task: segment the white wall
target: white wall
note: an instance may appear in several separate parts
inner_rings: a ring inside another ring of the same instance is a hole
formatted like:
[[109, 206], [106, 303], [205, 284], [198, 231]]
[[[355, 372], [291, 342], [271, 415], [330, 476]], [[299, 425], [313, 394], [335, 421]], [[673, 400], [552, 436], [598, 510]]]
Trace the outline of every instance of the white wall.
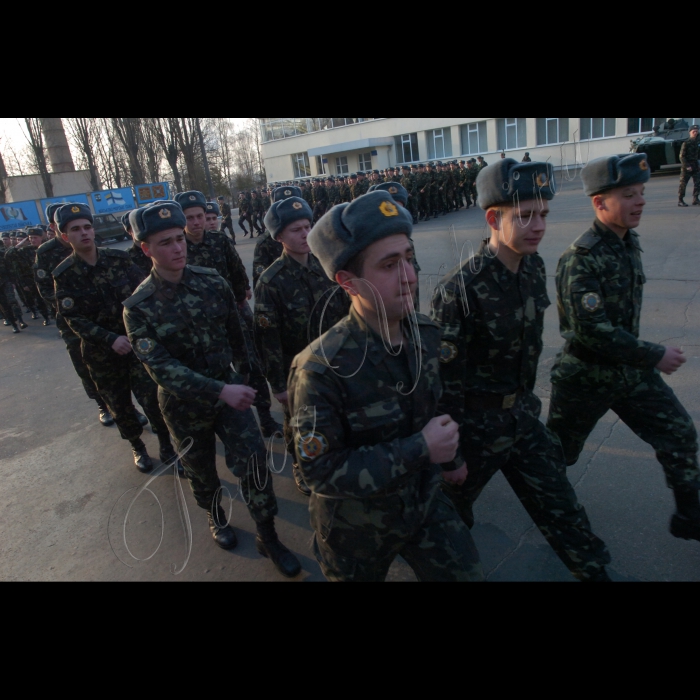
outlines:
[[[27, 175], [29, 176], [11, 177], [8, 181], [8, 202], [16, 202], [30, 200], [43, 199], [47, 197], [41, 175]], [[59, 197], [74, 194], [84, 194], [92, 191], [88, 170], [67, 173], [51, 174], [51, 178], [54, 191], [54, 196]]]

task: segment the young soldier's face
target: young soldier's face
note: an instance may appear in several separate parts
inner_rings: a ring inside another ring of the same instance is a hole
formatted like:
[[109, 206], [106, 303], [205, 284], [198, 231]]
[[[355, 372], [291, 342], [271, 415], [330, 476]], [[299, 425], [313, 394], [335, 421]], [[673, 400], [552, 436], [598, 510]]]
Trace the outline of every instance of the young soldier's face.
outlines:
[[487, 212], [487, 219], [492, 230], [492, 243], [497, 243], [493, 239], [496, 236], [498, 245], [506, 247], [521, 256], [531, 255], [537, 253], [540, 244], [546, 233], [546, 220], [550, 211], [548, 201], [531, 200], [531, 201], [522, 202], [517, 206], [500, 207], [500, 217], [497, 211], [492, 209]]
[[41, 246], [44, 241], [43, 236], [31, 235], [33, 236], [29, 236], [30, 244], [32, 247], [37, 248]]
[[147, 241], [141, 244], [144, 254], [152, 260], [156, 268], [170, 272], [177, 272], [183, 270], [187, 263], [187, 244], [185, 234], [182, 229], [174, 228], [150, 236]]
[[383, 304], [389, 323], [406, 318], [414, 308], [414, 300], [418, 280], [413, 264], [413, 250], [407, 234], [397, 234], [381, 240], [371, 245], [365, 251], [363, 257], [362, 281], [346, 270], [338, 274], [337, 281], [348, 289], [356, 302], [365, 310], [376, 315]]
[[5, 248], [8, 249], [12, 247], [12, 240], [9, 238], [3, 238], [2, 241]]
[[215, 214], [211, 214], [207, 213], [206, 218], [205, 231], [217, 231], [219, 226], [218, 221], [218, 216]]
[[598, 217], [605, 225], [611, 225], [624, 230], [635, 229], [640, 225], [646, 201], [644, 197], [645, 189], [645, 184], [638, 184], [628, 187], [616, 189], [606, 194], [597, 196], [593, 198]]
[[184, 211], [187, 222], [186, 232], [195, 237], [200, 236], [205, 232], [206, 219], [205, 210], [199, 207], [188, 208], [185, 212]]
[[94, 244], [95, 233], [93, 225], [88, 219], [80, 219], [70, 222], [67, 226], [66, 231], [62, 233], [63, 239], [68, 242], [75, 251], [79, 253], [82, 252], [86, 253], [92, 251]]
[[305, 255], [311, 252], [307, 241], [311, 228], [311, 223], [307, 218], [293, 223], [287, 227], [278, 235], [277, 240], [282, 243], [286, 252], [298, 255]]

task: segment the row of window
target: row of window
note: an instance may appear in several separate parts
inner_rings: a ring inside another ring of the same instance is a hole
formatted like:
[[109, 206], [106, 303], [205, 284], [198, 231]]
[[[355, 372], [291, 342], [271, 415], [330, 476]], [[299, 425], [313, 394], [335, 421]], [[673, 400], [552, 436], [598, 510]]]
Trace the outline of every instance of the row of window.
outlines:
[[263, 143], [315, 132], [348, 126], [381, 118], [259, 118]]

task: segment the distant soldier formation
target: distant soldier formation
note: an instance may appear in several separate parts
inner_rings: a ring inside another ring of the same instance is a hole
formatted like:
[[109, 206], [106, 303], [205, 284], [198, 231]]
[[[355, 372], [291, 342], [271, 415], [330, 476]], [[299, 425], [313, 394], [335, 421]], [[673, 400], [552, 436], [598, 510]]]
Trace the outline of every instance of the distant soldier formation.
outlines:
[[[538, 253], [557, 190], [551, 164], [508, 159], [505, 152], [493, 167], [482, 159], [427, 163], [252, 189], [238, 196], [239, 223], [246, 237], [257, 238], [250, 278], [236, 247], [233, 208], [221, 197], [215, 202], [193, 190], [124, 214], [122, 224], [133, 242], [127, 251], [96, 247], [93, 214], [85, 204], [50, 204], [45, 213], [50, 226], [3, 234], [0, 261], [0, 313], [15, 335], [32, 319], [56, 324], [87, 396], [97, 404], [101, 425], [116, 425], [140, 474], [151, 473], [155, 465], [141, 437], [148, 422], [159, 441], [159, 460], [189, 482], [195, 502], [206, 514], [213, 542], [222, 549], [235, 550], [239, 540], [221, 505], [221, 483], [216, 468], [217, 438], [256, 528], [256, 549], [286, 578], [301, 574], [300, 558], [282, 543], [275, 528], [279, 507], [265, 439], [283, 439], [297, 489], [309, 499], [314, 555], [329, 581], [384, 581], [393, 561], [401, 555], [421, 581], [484, 581], [480, 554], [473, 539], [474, 505], [493, 476], [500, 471], [557, 556], [579, 582], [607, 582], [611, 558], [567, 476], [599, 420], [611, 409], [643, 440], [653, 446], [677, 505], [670, 526], [673, 537], [700, 541], [698, 442], [694, 422], [662, 377], [678, 371], [686, 361], [682, 351], [639, 339], [644, 277], [637, 227], [641, 224], [650, 169], [645, 154], [596, 159], [583, 168], [582, 177], [596, 220], [562, 257], [556, 275], [558, 309], [565, 345], [552, 368], [553, 398], [547, 424], [540, 420], [542, 405], [534, 390], [549, 299], [544, 262]], [[490, 235], [475, 254], [443, 279], [433, 294], [430, 317], [419, 314], [418, 262], [412, 236], [415, 224], [479, 205]], [[682, 190], [697, 169], [697, 127], [684, 156]], [[273, 397], [283, 406], [284, 426], [271, 416]], [[146, 415], [134, 408], [133, 394]]]

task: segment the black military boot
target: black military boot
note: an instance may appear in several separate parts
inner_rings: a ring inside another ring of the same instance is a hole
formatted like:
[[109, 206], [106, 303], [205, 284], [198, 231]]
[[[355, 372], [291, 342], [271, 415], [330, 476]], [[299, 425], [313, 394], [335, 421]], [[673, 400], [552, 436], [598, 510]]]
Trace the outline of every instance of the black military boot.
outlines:
[[99, 414], [99, 420], [102, 425], [106, 427], [114, 426], [115, 422], [109, 410], [105, 407], [100, 407]]
[[678, 205], [678, 207], [687, 208], [688, 206], [684, 199], [680, 199]]
[[218, 506], [215, 513], [208, 511], [209, 527], [215, 542], [221, 548], [228, 551], [235, 549], [238, 545], [238, 541], [235, 532], [231, 526], [227, 524], [226, 516], [222, 508]]
[[301, 571], [301, 564], [294, 554], [289, 551], [279, 540], [278, 536], [275, 529], [274, 518], [264, 523], [257, 523], [257, 529], [256, 546], [259, 553], [263, 556], [270, 559], [280, 573], [287, 578], [293, 578], [299, 575]]
[[[16, 323], [15, 323], [13, 324], [12, 325], [12, 333], [14, 334], [18, 334], [20, 333], [20, 329], [18, 327]], [[7, 323], [6, 323], [6, 325], [11, 325]]]
[[37, 312], [36, 310], [32, 310], [31, 315], [31, 320], [38, 320], [39, 317]]
[[692, 487], [677, 487], [674, 491], [677, 507], [677, 511], [674, 515], [671, 522], [671, 534], [675, 537], [680, 539], [700, 541], [700, 499], [698, 490]]
[[142, 427], [145, 427], [149, 422], [147, 417], [139, 412], [139, 411], [135, 409], [135, 416], [137, 420]]
[[293, 468], [293, 475], [297, 489], [305, 496], [309, 498], [312, 492], [310, 488], [306, 484], [303, 477], [303, 474], [298, 464], [294, 464], [292, 470]]
[[184, 476], [185, 472], [180, 460], [178, 457], [176, 452], [172, 445], [169, 434], [158, 435], [159, 445], [159, 459], [163, 464], [171, 462], [175, 465], [177, 472], [179, 476]]
[[19, 328], [23, 330], [28, 329], [28, 325], [24, 322], [22, 314], [18, 316], [18, 320]]
[[131, 444], [134, 457], [134, 462], [137, 468], [140, 472], [145, 474], [150, 473], [153, 469], [153, 462], [148, 454], [146, 446], [140, 439]]
[[48, 317], [44, 317], [43, 327], [47, 327], [51, 325], [51, 321]]
[[692, 206], [700, 206], [700, 198], [696, 197], [695, 196], [692, 202]]

